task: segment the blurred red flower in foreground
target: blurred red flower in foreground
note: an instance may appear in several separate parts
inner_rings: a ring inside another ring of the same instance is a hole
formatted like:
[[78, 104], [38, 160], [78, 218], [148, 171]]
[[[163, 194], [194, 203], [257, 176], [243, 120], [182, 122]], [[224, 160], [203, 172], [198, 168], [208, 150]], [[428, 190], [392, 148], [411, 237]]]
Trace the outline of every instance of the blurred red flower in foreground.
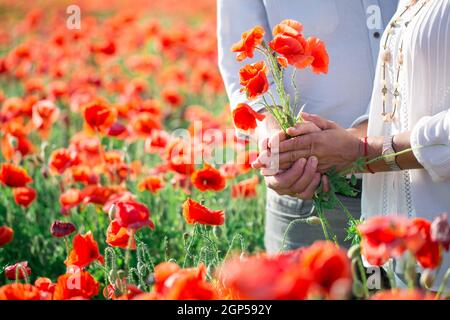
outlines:
[[192, 182], [195, 187], [199, 190], [203, 192], [210, 190], [213, 191], [222, 191], [226, 186], [226, 179], [221, 175], [220, 171], [214, 168], [208, 164], [205, 164], [204, 168], [198, 170], [193, 173], [191, 177]]
[[254, 58], [254, 52], [255, 48], [261, 44], [263, 40], [264, 34], [264, 30], [261, 26], [257, 26], [243, 33], [240, 41], [232, 45], [231, 51], [239, 53], [237, 56], [237, 61], [241, 61], [247, 58]]
[[256, 112], [248, 105], [244, 103], [240, 103], [233, 111], [233, 120], [236, 128], [246, 131], [257, 128], [257, 120], [262, 122], [265, 118], [265, 115]]
[[228, 260], [218, 269], [217, 274], [218, 280], [220, 281], [222, 296], [227, 298], [248, 300], [297, 299], [301, 300], [306, 298], [311, 282], [307, 274], [303, 272], [298, 265], [302, 249], [271, 256], [270, 255], [262, 254], [244, 258], [235, 257]]
[[59, 277], [56, 284], [53, 299], [56, 300], [83, 299], [89, 299], [95, 296], [99, 293], [100, 287], [100, 283], [95, 280], [89, 272], [83, 271], [77, 271], [79, 272], [65, 274]]
[[422, 239], [424, 241], [421, 247], [415, 252], [415, 256], [419, 264], [424, 268], [428, 268], [432, 269], [436, 268], [440, 265], [442, 258], [442, 249], [440, 243], [432, 240], [431, 233], [431, 222], [424, 219], [417, 218], [412, 220], [412, 224], [417, 227]]
[[0, 229], [0, 247], [2, 247], [9, 243], [13, 240], [14, 234], [14, 230], [6, 226], [1, 226]]
[[262, 254], [242, 259], [238, 257], [233, 258], [225, 262], [218, 270], [218, 276], [224, 296], [235, 299], [267, 300], [276, 299], [290, 299], [327, 298], [335, 299], [347, 297], [351, 289], [351, 280], [350, 263], [344, 251], [340, 250], [335, 244], [327, 241], [320, 241], [305, 249], [300, 249], [275, 255], [268, 255]]
[[58, 221], [54, 221], [51, 226], [50, 231], [53, 237], [64, 237], [69, 235], [75, 232], [76, 228], [74, 224], [69, 222]]
[[[154, 275], [155, 283], [153, 291], [153, 295], [155, 299], [174, 300], [212, 300], [217, 298], [217, 293], [210, 283], [206, 282], [206, 268], [202, 263], [196, 268], [182, 269], [176, 264], [172, 262], [165, 262], [156, 266]], [[138, 295], [135, 299], [141, 299]]]
[[393, 290], [381, 291], [372, 296], [370, 300], [434, 300], [436, 299], [434, 294], [428, 292], [424, 292], [417, 289], [391, 289]]
[[29, 284], [13, 283], [0, 287], [0, 300], [41, 300], [40, 290], [34, 286]]
[[326, 241], [318, 241], [311, 246], [305, 249], [301, 255], [299, 267], [310, 276], [313, 284], [310, 290], [310, 293], [319, 297], [330, 297], [333, 299], [339, 299], [346, 298], [351, 289], [352, 281], [352, 277], [350, 263], [345, 251], [339, 249], [334, 243]]
[[0, 170], [0, 182], [7, 186], [15, 188], [16, 187], [25, 187], [28, 183], [32, 182], [32, 178], [27, 174], [26, 170], [16, 165], [7, 163], [2, 163]]
[[240, 69], [239, 73], [240, 75], [240, 84], [245, 87], [240, 90], [245, 91], [247, 94], [248, 99], [252, 100], [263, 94], [268, 91], [269, 87], [267, 76], [267, 67], [264, 61], [260, 61], [255, 63], [247, 65]]
[[42, 300], [52, 300], [54, 291], [56, 286], [50, 279], [43, 277], [39, 277], [41, 278], [37, 278], [34, 284], [36, 288], [40, 291]]
[[6, 278], [10, 280], [15, 280], [17, 274], [18, 278], [19, 279], [24, 279], [27, 274], [28, 277], [31, 273], [31, 269], [28, 267], [28, 263], [27, 261], [17, 262], [16, 264], [5, 267], [5, 270], [4, 270]]
[[[130, 236], [133, 236], [133, 232], [127, 228], [121, 226], [117, 220], [112, 220], [107, 230], [107, 238], [106, 240], [107, 244], [113, 247], [117, 247], [126, 249], [129, 246]], [[133, 238], [129, 249], [136, 250], [136, 242], [134, 238]]]
[[150, 220], [150, 211], [145, 205], [138, 202], [132, 201], [128, 201], [126, 202], [117, 202], [114, 207], [115, 213], [115, 219], [120, 226], [127, 228], [139, 229], [143, 227], [148, 225], [152, 229], [154, 229], [154, 224], [152, 220]]
[[361, 247], [361, 253], [367, 260], [371, 264], [379, 266], [387, 262], [389, 258], [399, 256], [405, 252], [410, 247], [419, 247], [422, 243], [416, 227], [412, 228], [409, 220], [405, 218], [392, 216], [388, 217], [381, 216], [371, 218], [364, 223], [358, 226], [358, 230], [362, 236]]
[[391, 258], [396, 258], [408, 250], [415, 256], [421, 266], [425, 268], [435, 268], [440, 264], [442, 256], [440, 243], [432, 240], [431, 233], [431, 223], [423, 219], [418, 218], [410, 220], [400, 217], [391, 216], [387, 217], [373, 217], [358, 227], [358, 229], [362, 237], [361, 246], [361, 252], [368, 262], [374, 265], [382, 265]]
[[68, 257], [65, 262], [66, 266], [76, 266], [80, 268], [84, 268], [97, 259], [102, 264], [104, 260], [100, 254], [97, 242], [94, 239], [91, 231], [90, 231], [83, 235], [79, 234], [74, 237], [73, 242], [73, 247]]
[[16, 204], [20, 205], [26, 208], [35, 200], [36, 196], [36, 192], [33, 188], [27, 187], [20, 187], [18, 188], [14, 188], [13, 191], [14, 201], [15, 199]]
[[220, 210], [211, 210], [189, 198], [184, 202], [183, 207], [183, 215], [185, 219], [188, 224], [194, 224], [196, 223], [210, 225], [223, 225], [225, 217], [224, 211]]

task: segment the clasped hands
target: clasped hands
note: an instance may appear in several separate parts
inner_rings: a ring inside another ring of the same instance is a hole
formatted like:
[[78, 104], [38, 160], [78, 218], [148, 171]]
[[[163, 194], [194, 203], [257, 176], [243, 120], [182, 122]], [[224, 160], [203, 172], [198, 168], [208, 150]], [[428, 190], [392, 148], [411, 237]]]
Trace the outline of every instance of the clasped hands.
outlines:
[[334, 168], [339, 171], [351, 167], [356, 160], [363, 155], [363, 144], [360, 139], [345, 129], [333, 122], [312, 114], [302, 113], [304, 122], [288, 129], [285, 133], [282, 129], [273, 135], [259, 141], [260, 152], [259, 156], [252, 164], [253, 168], [260, 169], [261, 173], [265, 178], [266, 185], [281, 195], [290, 195], [305, 200], [312, 199], [322, 181], [322, 187], [325, 192], [329, 190], [329, 186], [327, 176], [323, 174]]

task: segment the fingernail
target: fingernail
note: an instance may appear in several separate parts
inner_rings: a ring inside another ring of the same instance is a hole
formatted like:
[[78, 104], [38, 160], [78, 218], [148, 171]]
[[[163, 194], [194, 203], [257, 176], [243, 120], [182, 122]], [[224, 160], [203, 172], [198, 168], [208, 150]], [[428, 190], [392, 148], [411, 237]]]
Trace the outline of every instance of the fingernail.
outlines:
[[311, 159], [311, 165], [313, 168], [317, 168], [318, 163], [318, 159], [314, 156], [312, 156]]

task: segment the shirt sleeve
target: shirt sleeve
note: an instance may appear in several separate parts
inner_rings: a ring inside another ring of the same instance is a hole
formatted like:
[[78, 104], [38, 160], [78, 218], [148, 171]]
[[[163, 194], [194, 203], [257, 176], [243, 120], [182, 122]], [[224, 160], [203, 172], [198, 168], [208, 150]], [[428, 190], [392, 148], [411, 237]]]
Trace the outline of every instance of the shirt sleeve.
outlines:
[[[438, 104], [437, 109], [442, 111], [433, 115], [427, 116], [420, 118], [413, 128], [410, 140], [413, 151], [417, 159], [423, 166], [431, 176], [434, 182], [450, 181], [450, 60], [449, 55], [450, 51], [449, 24], [450, 19], [448, 15], [450, 11], [450, 6], [445, 6], [445, 13], [442, 13], [441, 23], [443, 27], [439, 28], [439, 32], [434, 34], [439, 49], [438, 54], [434, 52], [427, 57], [434, 67], [436, 71], [433, 75], [434, 79], [433, 85], [442, 90], [438, 95]], [[429, 47], [434, 48], [431, 44]]]
[[[219, 67], [232, 110], [240, 103], [247, 103], [257, 112], [263, 111], [264, 107], [261, 103], [261, 99], [257, 99], [249, 101], [244, 93], [240, 92], [241, 87], [239, 76], [239, 71], [244, 65], [258, 61], [263, 60], [264, 56], [260, 53], [256, 51], [253, 59], [246, 59], [240, 63], [236, 59], [236, 53], [231, 52], [232, 45], [240, 40], [242, 33], [258, 25], [264, 28], [265, 32], [265, 40], [269, 42], [271, 33], [265, 8], [262, 0], [217, 0], [217, 15], [218, 61]], [[276, 92], [273, 80], [268, 74], [269, 90], [274, 93]], [[244, 133], [237, 130], [236, 134], [241, 138], [247, 137]], [[279, 98], [275, 95], [276, 100]]]
[[411, 146], [417, 159], [428, 172], [435, 182], [449, 180], [450, 178], [450, 113], [448, 109], [433, 116], [422, 117], [414, 127], [411, 133]]

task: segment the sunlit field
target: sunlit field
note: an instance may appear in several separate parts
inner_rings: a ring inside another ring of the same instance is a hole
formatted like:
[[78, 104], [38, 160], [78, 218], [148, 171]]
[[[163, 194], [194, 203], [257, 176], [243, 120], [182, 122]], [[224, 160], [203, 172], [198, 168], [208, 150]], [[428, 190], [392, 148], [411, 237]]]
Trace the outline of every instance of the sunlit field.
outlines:
[[[259, 154], [255, 143], [236, 138], [232, 114], [217, 63], [216, 0], [155, 1], [77, 1], [78, 7], [70, 7], [70, 1], [26, 1], [0, 0], [0, 300], [17, 299], [294, 299], [318, 298], [325, 299], [370, 298], [365, 276], [358, 243], [349, 254], [331, 242], [320, 241], [310, 247], [273, 256], [264, 255], [265, 184], [262, 177], [250, 166]], [[371, 228], [396, 226], [417, 229], [403, 220], [383, 221], [359, 229], [363, 238], [373, 236]], [[402, 291], [406, 298], [436, 298], [426, 291]], [[395, 298], [398, 292], [391, 292], [379, 297]], [[318, 217], [304, 223], [320, 224]], [[402, 238], [402, 234], [397, 233], [391, 236]]]

